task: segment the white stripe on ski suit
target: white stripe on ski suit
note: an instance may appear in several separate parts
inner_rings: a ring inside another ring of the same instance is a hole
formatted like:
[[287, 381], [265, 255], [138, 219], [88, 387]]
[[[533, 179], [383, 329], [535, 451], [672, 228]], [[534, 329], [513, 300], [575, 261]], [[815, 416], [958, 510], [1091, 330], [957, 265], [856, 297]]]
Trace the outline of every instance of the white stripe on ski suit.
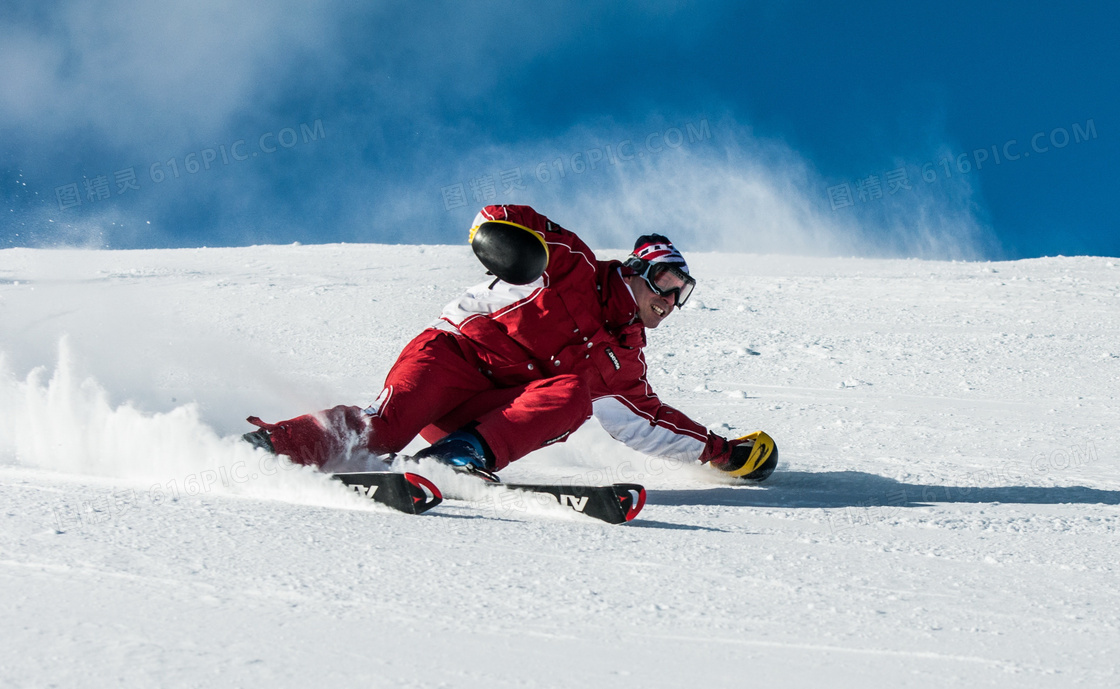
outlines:
[[650, 455], [688, 461], [698, 459], [707, 443], [684, 433], [684, 429], [672, 430], [676, 428], [663, 420], [655, 425], [652, 418], [631, 405], [625, 398], [617, 395], [600, 398], [593, 401], [593, 413], [602, 426], [611, 436], [637, 451]]
[[515, 285], [498, 280], [480, 283], [468, 288], [461, 298], [446, 305], [439, 318], [431, 327], [458, 332], [458, 326], [472, 318], [493, 314], [515, 304], [519, 306], [531, 303], [538, 291], [547, 287], [547, 273], [532, 283], [524, 285]]

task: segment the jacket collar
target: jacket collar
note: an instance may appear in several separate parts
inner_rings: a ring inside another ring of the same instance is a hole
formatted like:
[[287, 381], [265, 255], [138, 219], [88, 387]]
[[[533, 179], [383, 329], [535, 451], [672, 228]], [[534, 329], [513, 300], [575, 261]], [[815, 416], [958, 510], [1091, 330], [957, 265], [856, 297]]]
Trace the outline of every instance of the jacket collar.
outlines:
[[642, 347], [646, 345], [645, 328], [638, 318], [638, 307], [634, 296], [629, 286], [623, 278], [620, 270], [621, 264], [618, 260], [600, 263], [598, 279], [604, 324], [607, 331], [615, 335], [622, 345], [629, 347]]

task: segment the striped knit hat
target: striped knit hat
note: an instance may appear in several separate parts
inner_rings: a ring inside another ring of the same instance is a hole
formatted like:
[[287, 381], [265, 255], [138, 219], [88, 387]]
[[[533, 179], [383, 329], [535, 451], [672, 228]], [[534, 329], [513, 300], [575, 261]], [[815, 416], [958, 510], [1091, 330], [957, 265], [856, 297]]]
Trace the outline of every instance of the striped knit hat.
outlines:
[[659, 234], [642, 235], [637, 239], [631, 256], [650, 263], [669, 263], [678, 266], [683, 272], [688, 273], [688, 267], [682, 254], [678, 251], [667, 237]]

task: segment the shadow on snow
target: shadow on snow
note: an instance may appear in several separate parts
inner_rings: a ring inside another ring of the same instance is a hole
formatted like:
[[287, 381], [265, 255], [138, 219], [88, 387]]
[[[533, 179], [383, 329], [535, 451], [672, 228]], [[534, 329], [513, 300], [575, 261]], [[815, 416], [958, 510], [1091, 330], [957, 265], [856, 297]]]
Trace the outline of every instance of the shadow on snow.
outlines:
[[1099, 489], [1080, 486], [1059, 487], [1005, 486], [990, 487], [927, 485], [907, 483], [869, 473], [854, 471], [777, 473], [762, 486], [723, 487], [695, 490], [650, 490], [648, 503], [666, 505], [737, 505], [759, 507], [820, 508], [869, 507], [876, 506], [914, 507], [938, 503], [1085, 504], [1120, 505], [1120, 491]]

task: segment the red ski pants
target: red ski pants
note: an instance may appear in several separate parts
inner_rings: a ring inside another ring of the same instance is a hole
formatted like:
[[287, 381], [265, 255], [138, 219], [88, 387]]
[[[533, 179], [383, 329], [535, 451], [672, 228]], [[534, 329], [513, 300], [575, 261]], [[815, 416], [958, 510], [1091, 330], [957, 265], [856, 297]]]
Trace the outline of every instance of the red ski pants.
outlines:
[[375, 453], [399, 452], [419, 434], [430, 443], [472, 422], [475, 430], [487, 442], [495, 458], [497, 471], [532, 451], [565, 438], [584, 423], [593, 412], [588, 386], [576, 375], [560, 375], [513, 387], [499, 387], [479, 370], [479, 363], [469, 347], [461, 347], [457, 335], [429, 328], [406, 345], [387, 377], [379, 399], [367, 411], [354, 406], [339, 406], [316, 415], [307, 415], [268, 426], [275, 450], [300, 463], [319, 465], [360, 445]]

